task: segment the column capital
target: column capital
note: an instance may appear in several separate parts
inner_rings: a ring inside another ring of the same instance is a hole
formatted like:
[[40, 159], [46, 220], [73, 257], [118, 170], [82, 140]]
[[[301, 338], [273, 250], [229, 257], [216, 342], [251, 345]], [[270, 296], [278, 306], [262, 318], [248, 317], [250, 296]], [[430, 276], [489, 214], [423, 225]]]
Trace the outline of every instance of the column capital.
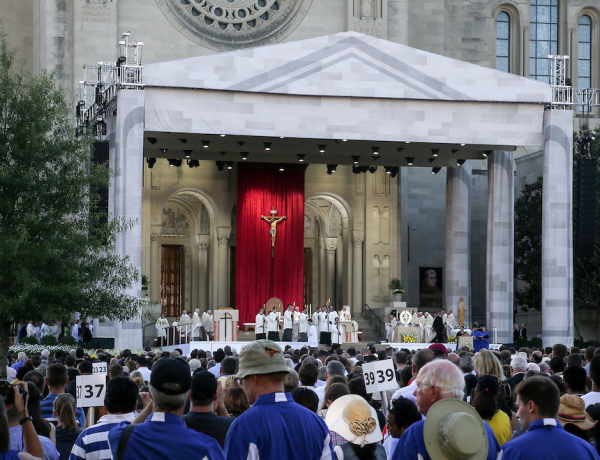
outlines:
[[159, 234], [157, 233], [152, 233], [150, 239], [151, 243], [154, 244], [158, 243], [159, 241]]
[[201, 242], [197, 244], [197, 249], [202, 252], [206, 252], [208, 250], [209, 246], [209, 242]]
[[217, 237], [217, 238], [219, 246], [227, 245], [229, 241], [230, 237], [229, 235], [221, 235]]
[[364, 240], [362, 237], [355, 237], [353, 240], [353, 244], [355, 248], [361, 248], [363, 244]]
[[335, 253], [337, 249], [337, 245], [333, 244], [328, 244], [325, 249], [326, 253], [329, 254], [335, 254]]

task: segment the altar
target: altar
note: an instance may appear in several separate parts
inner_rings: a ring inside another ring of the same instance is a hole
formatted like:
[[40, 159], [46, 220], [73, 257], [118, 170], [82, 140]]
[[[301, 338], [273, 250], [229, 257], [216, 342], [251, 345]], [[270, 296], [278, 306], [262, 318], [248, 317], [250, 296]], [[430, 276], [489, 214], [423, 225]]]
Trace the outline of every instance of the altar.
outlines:
[[403, 336], [407, 335], [414, 336], [414, 342], [407, 342], [410, 343], [417, 343], [419, 340], [419, 328], [411, 326], [396, 326], [393, 333], [392, 341], [398, 343], [403, 343]]

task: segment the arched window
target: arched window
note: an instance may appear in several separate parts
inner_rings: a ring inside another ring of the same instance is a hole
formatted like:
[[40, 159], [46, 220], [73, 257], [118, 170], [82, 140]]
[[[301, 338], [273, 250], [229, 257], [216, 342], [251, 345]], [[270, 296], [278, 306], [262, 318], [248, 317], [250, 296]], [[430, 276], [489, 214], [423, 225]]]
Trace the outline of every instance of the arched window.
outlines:
[[497, 14], [496, 21], [496, 69], [506, 72], [510, 72], [510, 17], [507, 12], [502, 11]]
[[558, 0], [531, 0], [530, 5], [530, 53], [529, 72], [530, 78], [545, 82], [550, 84], [550, 61], [547, 56], [557, 54], [558, 32]]
[[591, 88], [591, 28], [592, 24], [590, 16], [586, 15], [583, 15], [579, 18], [578, 25], [578, 88]]

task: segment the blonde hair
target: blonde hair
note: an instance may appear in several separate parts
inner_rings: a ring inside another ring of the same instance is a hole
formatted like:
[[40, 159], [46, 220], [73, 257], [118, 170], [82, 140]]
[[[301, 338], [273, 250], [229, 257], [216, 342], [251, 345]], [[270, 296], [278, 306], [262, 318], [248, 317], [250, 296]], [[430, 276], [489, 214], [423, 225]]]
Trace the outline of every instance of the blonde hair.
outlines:
[[222, 386], [223, 386], [224, 393], [233, 388], [241, 388], [241, 387], [237, 378], [235, 375], [229, 375], [231, 376], [227, 376]]
[[496, 376], [500, 380], [502, 380], [504, 374], [503, 373], [501, 364], [498, 358], [490, 351], [486, 349], [482, 349], [477, 353], [473, 359], [474, 369], [478, 375], [492, 375]]
[[68, 393], [63, 393], [54, 400], [53, 409], [63, 430], [70, 431], [75, 431], [78, 427], [75, 415], [77, 408], [75, 399]]

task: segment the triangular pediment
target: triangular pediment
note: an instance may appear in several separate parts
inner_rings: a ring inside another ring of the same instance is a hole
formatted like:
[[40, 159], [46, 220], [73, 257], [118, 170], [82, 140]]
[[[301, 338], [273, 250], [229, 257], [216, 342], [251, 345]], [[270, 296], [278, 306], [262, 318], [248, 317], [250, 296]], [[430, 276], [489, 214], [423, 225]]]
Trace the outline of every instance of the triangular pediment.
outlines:
[[355, 32], [345, 32], [334, 35], [249, 49], [147, 65], [144, 69], [144, 84], [155, 87], [170, 87], [313, 96], [319, 96], [479, 102], [544, 103], [551, 102], [551, 87], [544, 83], [489, 68], [431, 53]]

